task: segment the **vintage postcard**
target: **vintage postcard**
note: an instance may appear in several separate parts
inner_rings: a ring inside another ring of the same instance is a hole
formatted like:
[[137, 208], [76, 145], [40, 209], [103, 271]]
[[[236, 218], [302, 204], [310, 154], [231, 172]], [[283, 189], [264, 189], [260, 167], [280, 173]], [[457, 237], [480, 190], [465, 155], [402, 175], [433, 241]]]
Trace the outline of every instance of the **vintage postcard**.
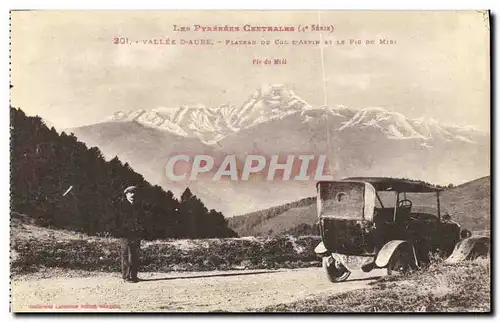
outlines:
[[53, 11], [11, 11], [11, 104], [10, 108], [11, 172], [11, 311], [16, 312], [491, 312], [490, 209], [490, 13], [484, 11]]

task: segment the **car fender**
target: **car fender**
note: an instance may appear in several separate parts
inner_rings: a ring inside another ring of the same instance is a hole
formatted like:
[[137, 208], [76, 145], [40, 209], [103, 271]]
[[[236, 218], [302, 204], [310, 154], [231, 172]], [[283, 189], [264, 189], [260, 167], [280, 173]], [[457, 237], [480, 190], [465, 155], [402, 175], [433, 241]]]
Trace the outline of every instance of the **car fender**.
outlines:
[[466, 238], [460, 241], [456, 244], [452, 254], [444, 261], [447, 263], [454, 263], [465, 260], [473, 258], [477, 256], [487, 256], [490, 250], [490, 237], [483, 237], [475, 236]]
[[399, 250], [406, 251], [410, 252], [414, 260], [414, 266], [418, 268], [418, 264], [414, 248], [409, 242], [402, 240], [394, 240], [390, 241], [383, 246], [378, 253], [375, 260], [375, 265], [378, 267], [386, 267], [394, 253]]
[[314, 250], [316, 254], [321, 255], [327, 253], [328, 251], [324, 245], [323, 241], [322, 243], [321, 241], [315, 248]]

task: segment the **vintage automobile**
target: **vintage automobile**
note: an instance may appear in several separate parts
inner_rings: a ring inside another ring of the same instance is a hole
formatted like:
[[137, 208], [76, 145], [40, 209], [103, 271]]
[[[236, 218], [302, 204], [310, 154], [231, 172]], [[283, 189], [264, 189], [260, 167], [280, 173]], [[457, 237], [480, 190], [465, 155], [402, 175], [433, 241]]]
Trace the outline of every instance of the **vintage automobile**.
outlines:
[[334, 181], [321, 181], [317, 183], [317, 205], [322, 242], [314, 250], [322, 258], [328, 279], [332, 282], [340, 282], [346, 280], [354, 270], [366, 272], [380, 268], [387, 269], [388, 275], [404, 273], [421, 267], [429, 263], [431, 254], [438, 254], [450, 262], [463, 260], [488, 255], [490, 242], [489, 237], [472, 237], [469, 230], [461, 229], [460, 225], [452, 221], [450, 215], [441, 213], [440, 198], [441, 189], [423, 182], [389, 178], [360, 177]]

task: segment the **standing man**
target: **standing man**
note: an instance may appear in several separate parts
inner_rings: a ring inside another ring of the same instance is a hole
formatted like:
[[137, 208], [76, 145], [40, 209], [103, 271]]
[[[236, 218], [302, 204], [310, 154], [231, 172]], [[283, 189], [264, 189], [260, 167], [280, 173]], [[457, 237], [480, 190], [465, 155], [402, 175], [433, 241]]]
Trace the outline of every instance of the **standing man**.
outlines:
[[123, 217], [122, 225], [121, 252], [122, 277], [125, 282], [137, 283], [139, 280], [137, 276], [139, 265], [139, 254], [142, 228], [140, 219], [142, 214], [140, 207], [141, 202], [137, 202], [136, 198], [137, 186], [129, 186], [124, 191], [126, 199], [122, 215]]

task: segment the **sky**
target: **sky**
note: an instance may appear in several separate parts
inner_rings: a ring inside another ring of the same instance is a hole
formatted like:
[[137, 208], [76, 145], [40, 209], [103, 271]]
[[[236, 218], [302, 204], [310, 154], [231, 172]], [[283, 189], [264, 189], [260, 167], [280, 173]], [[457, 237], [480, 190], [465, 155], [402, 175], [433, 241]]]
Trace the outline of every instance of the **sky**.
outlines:
[[[164, 107], [176, 108], [182, 105], [202, 104], [212, 108], [226, 103], [242, 105], [253, 92], [264, 84], [284, 84], [312, 105], [343, 105], [355, 108], [380, 107], [399, 112], [411, 118], [430, 117], [446, 124], [469, 125], [488, 132], [490, 123], [489, 28], [487, 18], [482, 12], [418, 12], [286, 11], [219, 12], [181, 11], [108, 12], [21, 11], [12, 13], [11, 30], [11, 60], [12, 106], [21, 108], [29, 115], [40, 115], [62, 130], [102, 121], [117, 111]], [[273, 40], [330, 40], [334, 43], [338, 40], [360, 39], [363, 43], [367, 40], [391, 39], [397, 42], [392, 45], [323, 45], [323, 60], [320, 46], [303, 45], [231, 46], [142, 45], [141, 40], [167, 38], [176, 39], [246, 40], [250, 41]], [[278, 33], [240, 32], [174, 32], [173, 25], [191, 26], [199, 25], [308, 26], [319, 23], [335, 26], [332, 33], [306, 32]], [[287, 65], [254, 65], [253, 59], [286, 58]], [[127, 37], [133, 45], [113, 45], [113, 37]]]

